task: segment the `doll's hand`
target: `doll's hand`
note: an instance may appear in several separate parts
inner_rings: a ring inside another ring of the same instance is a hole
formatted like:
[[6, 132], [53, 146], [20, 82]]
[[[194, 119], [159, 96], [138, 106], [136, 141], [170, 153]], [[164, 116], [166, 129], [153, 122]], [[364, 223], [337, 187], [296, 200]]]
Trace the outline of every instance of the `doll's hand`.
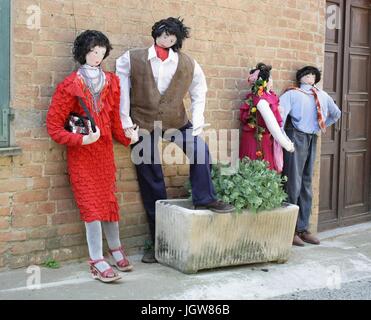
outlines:
[[96, 128], [96, 132], [93, 132], [91, 126], [90, 122], [89, 125], [89, 134], [83, 136], [83, 140], [82, 145], [86, 145], [94, 143], [100, 138], [100, 130], [97, 126]]
[[139, 129], [139, 125], [138, 127], [135, 123], [133, 126], [128, 128], [124, 129], [125, 136], [130, 139], [131, 139], [131, 143], [129, 144], [132, 144], [136, 143], [139, 139], [138, 133]]
[[133, 127], [125, 128], [124, 131], [125, 135], [127, 138], [131, 138], [134, 133], [134, 130], [136, 125], [131, 126]]
[[134, 125], [131, 129], [131, 140], [130, 144], [136, 144], [134, 143], [138, 142], [139, 138], [138, 131], [139, 133], [139, 125], [138, 127], [135, 123]]
[[290, 145], [288, 149], [286, 149], [288, 152], [293, 153], [295, 150], [294, 143], [292, 142], [290, 142]]

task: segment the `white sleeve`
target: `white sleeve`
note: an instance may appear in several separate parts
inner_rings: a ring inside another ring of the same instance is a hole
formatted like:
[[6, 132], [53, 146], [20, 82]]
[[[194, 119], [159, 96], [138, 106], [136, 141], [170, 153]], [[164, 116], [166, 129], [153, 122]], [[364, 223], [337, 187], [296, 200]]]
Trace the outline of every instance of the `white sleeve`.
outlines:
[[193, 124], [193, 129], [197, 129], [204, 126], [204, 113], [206, 101], [207, 84], [205, 76], [201, 68], [198, 63], [194, 61], [195, 64], [194, 69], [194, 73], [192, 82], [190, 87], [189, 92], [191, 99], [192, 125]]
[[129, 128], [133, 126], [132, 120], [130, 116], [130, 74], [131, 70], [130, 63], [130, 54], [128, 50], [121, 56], [116, 60], [116, 73], [120, 80], [120, 117], [122, 125], [124, 129]]
[[285, 149], [288, 151], [292, 151], [293, 149], [293, 144], [289, 138], [283, 134], [281, 129], [267, 101], [262, 99], [258, 102], [257, 108], [262, 116], [267, 127], [270, 132], [275, 140]]

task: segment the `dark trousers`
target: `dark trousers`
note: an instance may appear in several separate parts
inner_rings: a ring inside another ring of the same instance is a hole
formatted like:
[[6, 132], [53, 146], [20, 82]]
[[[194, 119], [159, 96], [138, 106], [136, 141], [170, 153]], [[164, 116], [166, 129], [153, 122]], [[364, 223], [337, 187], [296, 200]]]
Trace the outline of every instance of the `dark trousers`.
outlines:
[[317, 134], [306, 134], [290, 126], [285, 130], [289, 138], [294, 142], [295, 148], [295, 152], [291, 153], [284, 151], [284, 165], [283, 174], [287, 176], [288, 180], [285, 186], [286, 191], [288, 195], [288, 201], [293, 204], [300, 206], [296, 228], [297, 232], [308, 230], [309, 224], [309, 219], [311, 214], [312, 202], [312, 178], [315, 158], [316, 156]]
[[[188, 123], [187, 125], [181, 128], [174, 134], [164, 134], [161, 130], [157, 128], [149, 135], [140, 137], [138, 143], [132, 146], [133, 151], [138, 144], [141, 144], [138, 153], [145, 163], [135, 164], [143, 204], [147, 214], [153, 244], [155, 237], [155, 201], [167, 198], [165, 183], [158, 148], [158, 144], [159, 138], [176, 143], [188, 157], [190, 162], [190, 179], [192, 190], [192, 197], [194, 205], [204, 205], [216, 200], [216, 196], [213, 184], [211, 178], [211, 164], [208, 146], [202, 138], [192, 136], [192, 124]], [[132, 153], [132, 158], [136, 156]]]

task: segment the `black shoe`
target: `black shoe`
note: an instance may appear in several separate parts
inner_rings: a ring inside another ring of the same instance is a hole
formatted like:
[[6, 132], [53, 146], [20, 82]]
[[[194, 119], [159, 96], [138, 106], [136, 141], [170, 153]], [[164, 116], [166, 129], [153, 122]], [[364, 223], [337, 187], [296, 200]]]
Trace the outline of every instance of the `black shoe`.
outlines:
[[149, 249], [151, 250], [146, 251], [144, 255], [143, 256], [141, 261], [144, 263], [156, 263], [158, 262], [155, 257], [155, 253], [154, 249]]
[[196, 211], [198, 209], [208, 209], [215, 212], [220, 213], [227, 213], [235, 211], [235, 210], [234, 206], [231, 205], [219, 200], [217, 200], [205, 205], [196, 205], [195, 207]]

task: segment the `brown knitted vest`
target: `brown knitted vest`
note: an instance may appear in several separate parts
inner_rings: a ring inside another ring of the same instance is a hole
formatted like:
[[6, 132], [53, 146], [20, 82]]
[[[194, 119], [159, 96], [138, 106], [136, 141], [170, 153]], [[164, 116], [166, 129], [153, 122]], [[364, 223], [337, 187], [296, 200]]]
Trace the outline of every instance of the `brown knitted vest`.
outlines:
[[154, 127], [154, 121], [162, 121], [162, 128], [165, 130], [171, 128], [179, 128], [185, 125], [188, 121], [183, 101], [192, 82], [194, 70], [194, 62], [190, 57], [185, 54], [178, 52], [179, 59], [177, 68], [168, 88], [162, 96], [159, 92], [153, 75], [150, 60], [148, 60], [148, 49], [135, 49], [130, 51], [131, 77], [131, 84], [130, 113], [132, 120], [142, 128], [152, 131]]

